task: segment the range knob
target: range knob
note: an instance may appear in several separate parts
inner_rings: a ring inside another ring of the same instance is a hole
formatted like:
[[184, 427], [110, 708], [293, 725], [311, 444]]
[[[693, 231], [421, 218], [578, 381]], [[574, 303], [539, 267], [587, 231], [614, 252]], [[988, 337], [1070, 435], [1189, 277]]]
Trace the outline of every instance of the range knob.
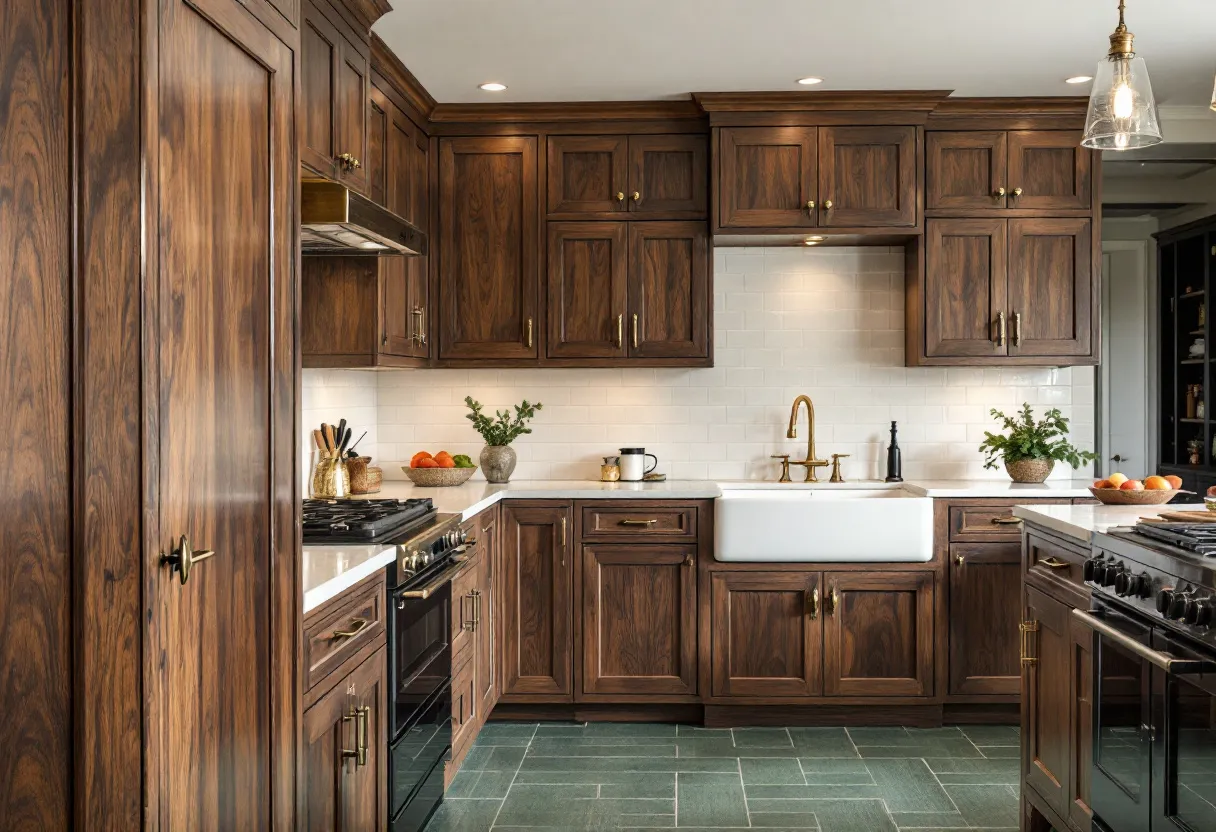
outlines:
[[1151, 576], [1146, 572], [1142, 572], [1136, 575], [1128, 574], [1126, 595], [1133, 596], [1139, 598], [1148, 598], [1151, 585]]
[[1122, 597], [1128, 595], [1129, 591], [1129, 584], [1132, 578], [1131, 574], [1126, 571], [1121, 571], [1116, 574], [1114, 585], [1115, 591], [1117, 595]]
[[1173, 594], [1165, 614], [1166, 618], [1172, 620], [1182, 620], [1185, 614], [1188, 602], [1191, 600], [1187, 594], [1176, 591]]
[[1195, 603], [1196, 608], [1193, 621], [1188, 618], [1188, 622], [1193, 624], [1198, 627], [1209, 628], [1212, 626], [1214, 614], [1213, 607], [1213, 599], [1209, 598]]
[[1097, 580], [1096, 576], [1098, 569], [1104, 568], [1105, 560], [1104, 556], [1098, 556], [1086, 560], [1083, 565], [1083, 577], [1086, 582], [1094, 582]]
[[1125, 567], [1121, 563], [1116, 565], [1108, 565], [1104, 571], [1100, 575], [1101, 581], [1101, 585], [1109, 587], [1114, 585], [1119, 575], [1123, 572]]
[[1156, 596], [1156, 608], [1159, 613], [1166, 616], [1173, 599], [1174, 591], [1170, 589], [1161, 589]]

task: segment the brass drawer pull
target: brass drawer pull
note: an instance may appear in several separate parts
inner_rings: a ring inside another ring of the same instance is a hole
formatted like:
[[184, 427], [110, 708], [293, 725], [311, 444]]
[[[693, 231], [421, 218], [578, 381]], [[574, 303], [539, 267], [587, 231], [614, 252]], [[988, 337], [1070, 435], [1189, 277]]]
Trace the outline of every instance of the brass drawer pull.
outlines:
[[1069, 562], [1052, 557], [1049, 557], [1037, 562], [1042, 565], [1052, 569], [1068, 569], [1071, 565]]
[[330, 634], [329, 641], [351, 638], [357, 635], [365, 629], [369, 624], [369, 620], [362, 618], [354, 618], [348, 630], [335, 630]]
[[644, 520], [634, 519], [623, 519], [619, 521], [621, 526], [649, 526], [657, 523], [658, 519], [648, 519]]
[[807, 607], [807, 613], [810, 619], [814, 620], [818, 618], [819, 610], [820, 592], [817, 586], [810, 592]]
[[1023, 525], [1023, 519], [1009, 516], [1004, 517], [1000, 517], [992, 518], [990, 522], [994, 525]]

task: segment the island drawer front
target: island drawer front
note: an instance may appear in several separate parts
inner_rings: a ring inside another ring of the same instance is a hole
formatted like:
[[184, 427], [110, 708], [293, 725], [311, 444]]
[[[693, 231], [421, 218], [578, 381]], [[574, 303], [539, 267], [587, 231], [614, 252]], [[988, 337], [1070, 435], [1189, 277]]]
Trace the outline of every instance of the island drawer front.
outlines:
[[386, 591], [382, 575], [376, 580], [369, 581], [364, 588], [351, 592], [350, 601], [305, 622], [304, 664], [306, 668], [305, 690], [310, 689], [366, 647], [384, 640]]
[[[952, 505], [949, 510], [949, 542], [974, 542], [1018, 540], [1021, 534], [1022, 521], [1012, 516], [1012, 506], [1016, 503], [1012, 502], [994, 505]], [[1050, 504], [1059, 504], [1066, 505], [1072, 502], [1068, 499], [1026, 501], [1037, 505]]]
[[694, 504], [677, 504], [654, 501], [621, 501], [613, 500], [581, 505], [582, 536], [586, 538], [628, 538], [649, 537], [669, 540], [694, 541], [697, 535], [698, 507]]
[[1085, 560], [1090, 556], [1087, 551], [1072, 548], [1052, 538], [1039, 534], [1032, 528], [1025, 536], [1023, 560], [1028, 582], [1049, 591], [1054, 588], [1069, 594], [1079, 592], [1087, 597], [1089, 593], [1084, 581], [1083, 570]]

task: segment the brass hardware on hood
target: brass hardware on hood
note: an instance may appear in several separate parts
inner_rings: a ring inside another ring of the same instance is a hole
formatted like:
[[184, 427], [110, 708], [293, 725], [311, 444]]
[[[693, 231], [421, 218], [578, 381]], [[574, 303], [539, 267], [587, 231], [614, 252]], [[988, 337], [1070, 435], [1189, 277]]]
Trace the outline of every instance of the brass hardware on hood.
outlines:
[[336, 182], [323, 179], [305, 178], [301, 187], [301, 250], [304, 255], [425, 255], [427, 251], [427, 236], [405, 220], [369, 199]]

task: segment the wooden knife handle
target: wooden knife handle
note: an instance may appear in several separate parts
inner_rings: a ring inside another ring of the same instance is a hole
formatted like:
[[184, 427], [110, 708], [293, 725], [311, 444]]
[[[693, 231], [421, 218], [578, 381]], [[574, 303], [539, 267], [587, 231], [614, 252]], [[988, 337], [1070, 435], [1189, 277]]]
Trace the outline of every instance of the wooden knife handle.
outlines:
[[324, 424], [323, 427], [324, 437], [326, 444], [326, 450], [331, 451], [335, 450], [336, 446], [333, 426], [329, 424]]
[[317, 449], [322, 451], [326, 450], [324, 438], [320, 429], [314, 429], [312, 432]]

